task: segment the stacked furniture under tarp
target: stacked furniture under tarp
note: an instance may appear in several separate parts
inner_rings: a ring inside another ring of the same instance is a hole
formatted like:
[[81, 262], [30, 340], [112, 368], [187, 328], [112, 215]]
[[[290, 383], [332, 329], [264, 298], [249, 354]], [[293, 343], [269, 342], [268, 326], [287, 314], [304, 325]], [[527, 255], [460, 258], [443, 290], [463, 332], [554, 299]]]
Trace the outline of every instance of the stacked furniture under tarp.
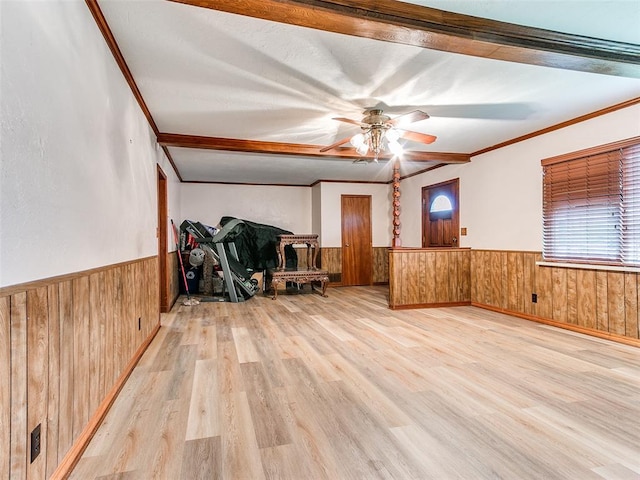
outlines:
[[[238, 254], [237, 258], [248, 270], [261, 271], [278, 267], [280, 263], [278, 256], [277, 244], [279, 235], [291, 235], [292, 232], [270, 225], [262, 224], [229, 216], [223, 216], [220, 221], [221, 231], [225, 231], [224, 236], [224, 242], [234, 243]], [[297, 268], [297, 256], [292, 244], [284, 248], [284, 259], [286, 267], [292, 269]]]
[[223, 281], [231, 302], [237, 303], [253, 296], [259, 289], [258, 282], [251, 278], [253, 272], [245, 267], [238, 259], [238, 254], [232, 238], [226, 238], [237, 222], [228, 222], [225, 226], [212, 236], [209, 230], [199, 222], [185, 220], [181, 225], [181, 229], [189, 233], [201, 248], [221, 266], [223, 274]]

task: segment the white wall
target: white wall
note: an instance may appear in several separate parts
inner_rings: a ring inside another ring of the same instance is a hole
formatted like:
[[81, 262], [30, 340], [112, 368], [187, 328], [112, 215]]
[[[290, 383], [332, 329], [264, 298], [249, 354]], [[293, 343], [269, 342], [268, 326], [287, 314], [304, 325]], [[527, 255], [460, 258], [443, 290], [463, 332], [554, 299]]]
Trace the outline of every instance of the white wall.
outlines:
[[259, 223], [270, 225], [301, 234], [312, 232], [311, 187], [261, 186], [247, 185], [205, 184], [182, 183], [181, 188], [181, 217], [173, 220], [178, 224], [185, 219], [197, 221], [207, 225], [217, 226], [222, 216], [230, 216]]
[[310, 233], [320, 234], [322, 230], [322, 221], [321, 186], [320, 182], [311, 187], [312, 203], [312, 227]]
[[[180, 191], [181, 183], [174, 171], [172, 165], [162, 151], [162, 157], [158, 164], [167, 178], [168, 201], [166, 222], [167, 226], [167, 242], [168, 244], [167, 251], [172, 252], [176, 250], [176, 238], [174, 235], [173, 228], [170, 222], [171, 219], [177, 219], [175, 221], [181, 217], [181, 202]], [[156, 144], [157, 148], [161, 150], [160, 146]]]
[[448, 166], [401, 181], [401, 235], [403, 246], [421, 246], [421, 187], [454, 178], [460, 178], [460, 227], [468, 227], [468, 236], [460, 236], [460, 246], [483, 249], [542, 251], [542, 169], [540, 163], [542, 159], [640, 135], [640, 106], [636, 105], [494, 151], [473, 158], [470, 164]]
[[[160, 162], [170, 179], [169, 189], [175, 188], [175, 177], [155, 142], [155, 138], [105, 43], [85, 3], [52, 0], [47, 2], [0, 2], [2, 75], [0, 82], [1, 121], [0, 170], [0, 287], [154, 255], [157, 253], [156, 162]], [[173, 191], [170, 195], [170, 210], [180, 209]]]
[[180, 185], [181, 217], [173, 220], [178, 223], [185, 219], [195, 220], [205, 224], [214, 226], [218, 224], [222, 216], [230, 216], [279, 227], [297, 233], [319, 233], [322, 247], [341, 247], [341, 194], [372, 195], [372, 229], [374, 246], [390, 246], [391, 236], [391, 186], [384, 184], [366, 184], [321, 182], [311, 187], [296, 187], [184, 183]]
[[358, 195], [372, 195], [372, 239], [374, 247], [387, 247], [391, 245], [392, 231], [392, 205], [391, 200], [392, 186], [387, 184], [366, 184], [321, 182], [321, 191], [320, 195], [321, 205], [321, 222], [320, 243], [322, 247], [341, 247], [341, 195], [345, 194]]

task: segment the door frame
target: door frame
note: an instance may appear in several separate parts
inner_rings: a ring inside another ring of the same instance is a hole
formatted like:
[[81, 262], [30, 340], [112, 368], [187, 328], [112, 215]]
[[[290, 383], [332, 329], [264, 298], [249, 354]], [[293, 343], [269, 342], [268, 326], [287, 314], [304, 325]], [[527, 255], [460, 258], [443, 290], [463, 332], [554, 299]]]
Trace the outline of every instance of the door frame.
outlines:
[[168, 227], [168, 212], [167, 177], [160, 166], [161, 165], [157, 165], [157, 209], [158, 215], [157, 224], [158, 252], [158, 281], [159, 285], [158, 294], [158, 299], [161, 313], [167, 313], [171, 307], [169, 297], [169, 280], [167, 264], [168, 250], [168, 237], [167, 233]]
[[[341, 194], [341, 248], [344, 253], [345, 239], [344, 216], [343, 210], [345, 198], [365, 198], [369, 200], [368, 219], [369, 227], [368, 236], [368, 240], [370, 256], [370, 270], [368, 274], [368, 283], [364, 284], [373, 285], [373, 236], [372, 213], [372, 195], [358, 194]], [[345, 256], [343, 253], [341, 264], [341, 281], [342, 285], [345, 285], [344, 281], [345, 275]]]
[[455, 247], [441, 247], [444, 248], [454, 248], [459, 246], [460, 229], [459, 226], [459, 178], [456, 178], [422, 187], [421, 199], [422, 203], [422, 248], [428, 248], [430, 242], [429, 213], [430, 199], [429, 191], [451, 185], [451, 190], [454, 198], [451, 199], [453, 204], [452, 219], [452, 226], [453, 230], [456, 234], [457, 241]]

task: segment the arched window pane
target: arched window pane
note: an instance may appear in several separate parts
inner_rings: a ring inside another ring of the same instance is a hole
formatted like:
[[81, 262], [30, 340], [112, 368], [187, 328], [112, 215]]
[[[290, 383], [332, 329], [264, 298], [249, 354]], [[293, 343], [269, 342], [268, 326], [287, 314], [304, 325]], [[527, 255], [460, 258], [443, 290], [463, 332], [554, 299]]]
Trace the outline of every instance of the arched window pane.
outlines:
[[430, 208], [430, 213], [451, 211], [453, 208], [450, 199], [445, 195], [438, 195], [433, 201]]

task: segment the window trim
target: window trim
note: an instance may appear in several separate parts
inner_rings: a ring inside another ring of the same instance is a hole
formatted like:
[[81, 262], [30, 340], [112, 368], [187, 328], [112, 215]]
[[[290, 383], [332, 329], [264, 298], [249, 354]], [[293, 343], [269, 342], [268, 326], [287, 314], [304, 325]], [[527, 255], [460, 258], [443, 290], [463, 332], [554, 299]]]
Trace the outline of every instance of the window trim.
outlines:
[[567, 262], [548, 260], [536, 261], [535, 265], [543, 267], [566, 268], [573, 269], [591, 270], [600, 271], [610, 271], [630, 273], [640, 273], [640, 267], [632, 266], [626, 265], [628, 266], [606, 264], [588, 263]]
[[[541, 160], [541, 164], [544, 172], [545, 167], [576, 161], [587, 161], [588, 157], [601, 155], [622, 150], [629, 147], [636, 147], [640, 146], [640, 136], [636, 136], [631, 138], [585, 149], [548, 158]], [[561, 258], [545, 257], [546, 254], [544, 244], [548, 236], [543, 237], [543, 261], [539, 263], [542, 266], [574, 266], [578, 268], [587, 268], [593, 266], [599, 269], [605, 269], [618, 268], [627, 270], [640, 268], [640, 264], [632, 263], [625, 263], [622, 259], [616, 262], [585, 258]], [[550, 187], [543, 174], [542, 182], [543, 186], [542, 208], [543, 210], [543, 222], [548, 221], [545, 210], [547, 206], [545, 193], [545, 189]], [[620, 255], [623, 255], [624, 245], [621, 245]], [[543, 225], [543, 236], [546, 233]], [[624, 187], [621, 184], [621, 192]]]
[[636, 145], [640, 143], [640, 135], [629, 139], [589, 148], [578, 151], [547, 158], [542, 160], [541, 163], [542, 167], [567, 161], [574, 160], [584, 157], [600, 154]]

